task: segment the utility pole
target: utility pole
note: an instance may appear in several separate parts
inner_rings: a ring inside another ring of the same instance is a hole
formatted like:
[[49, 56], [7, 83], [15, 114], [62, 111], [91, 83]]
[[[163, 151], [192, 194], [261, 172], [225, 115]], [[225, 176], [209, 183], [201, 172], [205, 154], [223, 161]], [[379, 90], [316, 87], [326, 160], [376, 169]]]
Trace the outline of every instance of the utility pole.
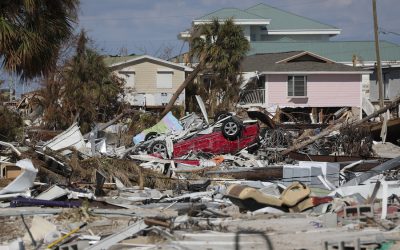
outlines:
[[377, 11], [376, 4], [376, 0], [372, 0], [373, 9], [374, 27], [375, 44], [376, 56], [376, 74], [378, 83], [379, 93], [379, 102], [380, 108], [383, 108], [384, 104], [383, 97], [383, 88], [382, 75], [382, 71], [380, 57], [379, 41], [378, 26]]

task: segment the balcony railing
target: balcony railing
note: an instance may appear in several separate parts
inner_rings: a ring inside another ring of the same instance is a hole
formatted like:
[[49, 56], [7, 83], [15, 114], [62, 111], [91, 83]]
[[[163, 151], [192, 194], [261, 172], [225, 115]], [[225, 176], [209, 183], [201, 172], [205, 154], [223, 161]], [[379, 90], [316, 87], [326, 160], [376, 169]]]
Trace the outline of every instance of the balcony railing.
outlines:
[[239, 103], [240, 105], [255, 104], [265, 104], [265, 89], [256, 89], [252, 90], [245, 90], [241, 91], [240, 95], [240, 99]]

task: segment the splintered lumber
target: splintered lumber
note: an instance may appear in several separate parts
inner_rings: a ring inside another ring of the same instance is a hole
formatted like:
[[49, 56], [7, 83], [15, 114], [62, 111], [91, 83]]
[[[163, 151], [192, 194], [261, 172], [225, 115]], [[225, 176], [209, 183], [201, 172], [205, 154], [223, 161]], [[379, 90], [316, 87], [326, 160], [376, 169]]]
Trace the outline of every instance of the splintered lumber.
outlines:
[[353, 186], [358, 185], [374, 176], [375, 176], [385, 171], [397, 168], [400, 166], [400, 156], [385, 162], [373, 168], [369, 171], [362, 174], [354, 178], [347, 182], [343, 185], [341, 186]]
[[[228, 176], [234, 179], [241, 179], [259, 181], [264, 181], [281, 180], [283, 177], [283, 166], [267, 166], [269, 167], [263, 167], [259, 168], [255, 167], [253, 168], [246, 168], [244, 167], [236, 169], [226, 170], [208, 171], [204, 174], [207, 176], [219, 176]], [[370, 161], [366, 161], [355, 166], [351, 168], [353, 172], [367, 172], [374, 168], [380, 164], [380, 162], [375, 160]], [[340, 169], [342, 169], [346, 166], [352, 162], [340, 162]], [[210, 180], [215, 180], [214, 178]]]
[[[296, 151], [305, 147], [311, 144], [317, 140], [322, 138], [328, 135], [332, 132], [340, 129], [345, 123], [339, 123], [329, 128], [327, 128], [322, 131], [318, 134], [300, 143], [296, 144], [289, 148], [281, 152], [282, 155], [286, 155], [293, 151]], [[391, 103], [384, 107], [380, 109], [360, 120], [359, 120], [355, 117], [351, 119], [347, 122], [347, 125], [354, 126], [360, 125], [361, 124], [367, 121], [372, 118], [376, 117], [381, 114], [387, 111], [387, 110], [395, 108], [400, 102], [400, 96], [397, 96]]]
[[250, 168], [246, 168], [244, 167], [236, 169], [226, 170], [209, 171], [204, 174], [208, 175], [226, 175], [231, 177], [232, 178], [236, 179], [257, 180], [277, 180], [282, 179], [283, 175], [283, 167], [281, 166], [268, 166], [270, 167], [265, 167], [257, 168], [259, 167]]

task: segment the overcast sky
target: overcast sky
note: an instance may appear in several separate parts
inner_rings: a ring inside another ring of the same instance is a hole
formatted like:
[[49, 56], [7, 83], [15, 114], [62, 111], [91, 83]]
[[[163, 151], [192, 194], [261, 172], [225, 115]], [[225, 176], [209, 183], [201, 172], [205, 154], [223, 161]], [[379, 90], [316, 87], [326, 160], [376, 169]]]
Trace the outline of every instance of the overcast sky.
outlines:
[[[189, 28], [192, 20], [219, 9], [232, 7], [244, 9], [259, 3], [265, 3], [281, 9], [341, 28], [343, 32], [334, 39], [336, 40], [373, 40], [372, 0], [244, 0], [118, 0], [81, 0], [79, 27], [86, 29], [98, 48], [102, 50], [104, 54], [118, 54], [122, 48], [126, 48], [128, 53], [147, 54], [158, 56], [162, 54], [165, 48], [173, 48], [173, 55], [178, 54], [181, 50], [185, 51], [186, 47], [182, 47], [182, 41], [177, 39], [177, 34]], [[381, 28], [392, 33], [380, 34], [380, 39], [400, 43], [400, 0], [377, 0], [379, 24]]]

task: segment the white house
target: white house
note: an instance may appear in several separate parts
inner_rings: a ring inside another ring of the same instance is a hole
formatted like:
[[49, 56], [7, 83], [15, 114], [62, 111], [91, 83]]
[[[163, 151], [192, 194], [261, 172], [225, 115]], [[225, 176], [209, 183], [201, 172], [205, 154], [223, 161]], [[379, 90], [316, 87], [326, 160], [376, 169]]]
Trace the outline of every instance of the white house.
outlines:
[[[150, 107], [158, 107], [166, 105], [169, 101], [173, 94], [184, 80], [189, 72], [192, 71], [192, 68], [150, 56], [146, 55], [141, 56], [107, 57], [106, 56], [105, 61], [115, 74], [125, 79], [126, 83], [125, 86], [124, 99], [133, 106]], [[179, 105], [183, 105], [185, 101], [185, 93], [184, 90], [179, 97], [175, 104]]]

